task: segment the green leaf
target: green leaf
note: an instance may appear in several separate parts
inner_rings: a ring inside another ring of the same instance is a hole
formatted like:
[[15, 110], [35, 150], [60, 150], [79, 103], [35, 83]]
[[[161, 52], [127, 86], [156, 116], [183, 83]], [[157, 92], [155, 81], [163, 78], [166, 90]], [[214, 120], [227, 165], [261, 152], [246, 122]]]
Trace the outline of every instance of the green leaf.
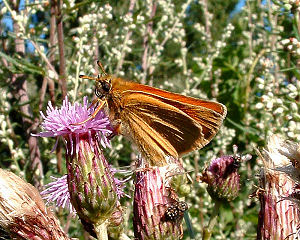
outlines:
[[17, 72], [23, 72], [39, 74], [44, 76], [45, 74], [45, 72], [43, 68], [39, 67], [35, 66], [37, 65], [32, 64], [25, 59], [22, 58], [21, 60], [16, 58], [11, 57], [4, 53], [0, 51], [0, 57], [2, 57], [8, 61], [10, 63], [16, 68]]

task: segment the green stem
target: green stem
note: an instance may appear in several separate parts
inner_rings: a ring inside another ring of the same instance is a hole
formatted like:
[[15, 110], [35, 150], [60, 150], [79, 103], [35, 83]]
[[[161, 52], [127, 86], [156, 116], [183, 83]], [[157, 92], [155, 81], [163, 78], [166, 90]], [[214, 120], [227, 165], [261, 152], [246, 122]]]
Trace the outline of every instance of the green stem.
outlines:
[[211, 215], [209, 223], [203, 230], [203, 240], [209, 240], [211, 238], [212, 232], [213, 229], [217, 221], [217, 217], [218, 217], [221, 204], [221, 202], [217, 201], [216, 200], [215, 204], [212, 215]]
[[[78, 63], [76, 67], [76, 76], [74, 84], [74, 91], [73, 100], [75, 101], [77, 98], [77, 93], [79, 85], [79, 75], [81, 62], [82, 56], [81, 52], [82, 51], [78, 51], [78, 59], [77, 61]], [[82, 37], [80, 37], [79, 48], [79, 50], [81, 50], [82, 46]]]
[[267, 51], [264, 49], [262, 49], [256, 57], [253, 62], [251, 66], [246, 80], [245, 95], [244, 109], [244, 113], [246, 113], [248, 108], [248, 99], [250, 95], [251, 88], [250, 83], [251, 83], [252, 75], [254, 71], [255, 67], [257, 64], [259, 60], [264, 54]]
[[99, 224], [96, 224], [94, 225], [96, 234], [97, 235], [97, 239], [100, 240], [108, 240], [108, 236], [107, 229], [108, 222], [107, 221], [103, 222], [104, 223], [97, 225]]

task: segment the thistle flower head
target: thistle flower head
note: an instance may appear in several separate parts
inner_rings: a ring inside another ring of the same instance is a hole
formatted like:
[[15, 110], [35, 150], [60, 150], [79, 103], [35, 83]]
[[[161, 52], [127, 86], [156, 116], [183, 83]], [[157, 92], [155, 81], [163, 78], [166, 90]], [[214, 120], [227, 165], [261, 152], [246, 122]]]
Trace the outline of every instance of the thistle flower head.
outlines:
[[[67, 174], [67, 179], [70, 201], [80, 219], [87, 225], [89, 229], [97, 229], [99, 225], [108, 222], [117, 206], [118, 198], [122, 193], [122, 184], [114, 178], [114, 171], [108, 163], [103, 154], [101, 146], [104, 147], [109, 143], [105, 135], [112, 132], [110, 123], [104, 112], [99, 112], [95, 117], [86, 122], [85, 121], [93, 111], [88, 107], [87, 99], [85, 97], [83, 105], [76, 103], [72, 105], [66, 97], [61, 108], [53, 108], [49, 102], [46, 116], [43, 115], [44, 120], [42, 126], [45, 131], [36, 135], [43, 137], [53, 137], [62, 136], [66, 146]], [[68, 198], [60, 199], [60, 204], [66, 203]], [[76, 124], [79, 122], [84, 122], [83, 124]], [[52, 194], [51, 200], [55, 194]]]
[[[237, 197], [238, 193], [240, 189], [240, 177], [238, 173], [238, 170], [240, 166], [241, 157], [236, 152], [238, 147], [234, 147], [234, 155], [227, 155], [217, 158], [212, 161], [210, 165], [204, 172], [200, 179], [208, 184], [207, 190], [213, 199], [220, 200], [226, 200], [230, 201]], [[244, 158], [247, 159], [252, 157], [248, 156]]]
[[60, 207], [69, 209], [71, 213], [76, 213], [76, 211], [72, 205], [70, 201], [70, 194], [68, 188], [67, 179], [67, 175], [63, 175], [65, 176], [58, 178], [52, 177], [53, 181], [45, 185], [45, 190], [40, 193], [43, 197], [43, 199], [47, 200], [47, 203], [52, 202], [56, 202], [56, 205]]
[[100, 111], [94, 118], [82, 124], [77, 124], [88, 119], [93, 112], [93, 108], [89, 108], [89, 103], [86, 96], [83, 99], [83, 104], [76, 103], [72, 105], [69, 101], [67, 97], [66, 97], [63, 104], [60, 108], [52, 106], [51, 102], [49, 101], [45, 116], [41, 111], [41, 114], [43, 121], [41, 125], [44, 131], [33, 135], [43, 137], [57, 137], [61, 136], [64, 138], [72, 138], [73, 136], [76, 141], [75, 144], [77, 151], [78, 149], [78, 141], [79, 136], [86, 135], [90, 138], [92, 134], [97, 134], [101, 144], [103, 147], [110, 146], [109, 140], [107, 139], [106, 135], [112, 133], [112, 128], [109, 121], [108, 117], [105, 115], [104, 111]]

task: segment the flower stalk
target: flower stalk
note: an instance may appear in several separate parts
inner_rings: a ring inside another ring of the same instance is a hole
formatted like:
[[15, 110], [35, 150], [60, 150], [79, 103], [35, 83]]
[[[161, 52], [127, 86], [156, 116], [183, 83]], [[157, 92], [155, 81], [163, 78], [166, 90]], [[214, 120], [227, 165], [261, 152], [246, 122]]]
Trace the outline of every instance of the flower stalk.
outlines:
[[97, 237], [97, 239], [106, 240], [108, 240], [108, 236], [107, 229], [108, 223], [106, 219], [105, 221], [99, 224], [95, 224], [95, 230]]
[[203, 240], [207, 240], [211, 239], [212, 234], [213, 230], [214, 227], [217, 222], [217, 221], [220, 211], [221, 202], [219, 201], [215, 201], [213, 211], [208, 224], [203, 230]]

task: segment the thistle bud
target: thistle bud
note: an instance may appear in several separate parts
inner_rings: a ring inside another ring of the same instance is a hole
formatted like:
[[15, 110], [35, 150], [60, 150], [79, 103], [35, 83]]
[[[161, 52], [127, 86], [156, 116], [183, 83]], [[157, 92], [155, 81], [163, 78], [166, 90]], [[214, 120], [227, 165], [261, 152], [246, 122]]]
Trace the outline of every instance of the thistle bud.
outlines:
[[[200, 178], [202, 181], [207, 183], [208, 185], [207, 189], [212, 198], [216, 200], [224, 200], [231, 201], [237, 197], [240, 189], [240, 177], [238, 173], [238, 170], [240, 166], [241, 157], [236, 152], [238, 147], [234, 147], [234, 155], [226, 155], [213, 160], [208, 168], [204, 172]], [[251, 158], [247, 156], [246, 158]]]
[[230, 201], [237, 197], [238, 193], [240, 189], [240, 178], [237, 170], [239, 167], [238, 160], [231, 156], [223, 156], [212, 161], [211, 165], [205, 171], [202, 176], [201, 180], [207, 183], [208, 185], [207, 189], [209, 193], [213, 199], [221, 200], [224, 199]]
[[60, 226], [58, 221], [49, 209], [47, 209], [37, 189], [14, 174], [10, 172], [0, 169], [0, 197], [1, 201], [0, 208], [0, 226], [7, 231], [12, 238], [17, 239], [34, 239], [38, 240], [69, 239], [67, 235], [63, 231]]
[[119, 202], [118, 202], [116, 207], [110, 218], [108, 228], [108, 235], [111, 240], [116, 240], [120, 239], [121, 234], [122, 234], [124, 229], [124, 225], [123, 210]]

